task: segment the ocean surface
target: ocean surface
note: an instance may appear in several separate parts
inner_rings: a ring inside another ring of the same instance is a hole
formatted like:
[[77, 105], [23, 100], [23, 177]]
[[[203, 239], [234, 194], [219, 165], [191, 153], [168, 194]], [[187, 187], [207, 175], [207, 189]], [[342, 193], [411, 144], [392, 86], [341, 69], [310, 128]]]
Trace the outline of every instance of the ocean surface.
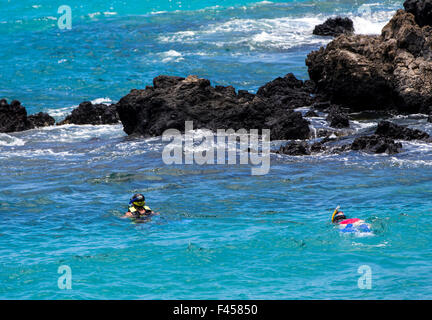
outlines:
[[[119, 124], [108, 126], [56, 126], [10, 134], [0, 134], [0, 299], [432, 299], [432, 249], [432, 145], [420, 142], [403, 142], [403, 152], [397, 155], [370, 155], [358, 152], [300, 157], [272, 155], [270, 173], [253, 177], [249, 165], [165, 165], [161, 157], [165, 144], [160, 137], [148, 139], [127, 137]], [[353, 19], [357, 34], [377, 34], [398, 8], [402, 8], [402, 1], [296, 1], [260, 2], [243, 0], [137, 1], [116, 0], [64, 1], [72, 10], [72, 30], [60, 30], [57, 23], [59, 2], [45, 0], [1, 1], [0, 28], [0, 98], [19, 99], [30, 113], [46, 111], [60, 120], [82, 101], [111, 103], [117, 101], [132, 89], [150, 85], [153, 77], [162, 74], [185, 76], [193, 74], [210, 79], [213, 85], [229, 85], [254, 92], [265, 83], [290, 72], [302, 79], [308, 78], [304, 60], [309, 52], [327, 44], [331, 39], [312, 36], [313, 27], [332, 16], [345, 15]], [[347, 216], [362, 218], [372, 225], [373, 236], [341, 235], [330, 223], [331, 212], [339, 204]], [[162, 214], [144, 225], [121, 219], [132, 193], [144, 193], [149, 206]], [[420, 114], [391, 120], [432, 133], [432, 125]], [[360, 133], [372, 132], [377, 121], [360, 118], [353, 120], [353, 134], [346, 138], [347, 143]], [[73, 274], [71, 290], [59, 288], [59, 266], [68, 266]], [[371, 273], [370, 290], [361, 286], [360, 266], [369, 266]], [[326, 128], [325, 114], [311, 120], [312, 128]], [[271, 148], [275, 149], [284, 141], [274, 141]]]

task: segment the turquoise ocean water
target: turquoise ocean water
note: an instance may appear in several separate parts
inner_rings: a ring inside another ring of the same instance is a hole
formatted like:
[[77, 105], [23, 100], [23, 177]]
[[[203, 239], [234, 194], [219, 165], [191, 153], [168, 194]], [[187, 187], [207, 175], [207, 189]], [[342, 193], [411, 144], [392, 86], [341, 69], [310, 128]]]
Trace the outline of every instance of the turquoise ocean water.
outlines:
[[[0, 298], [9, 299], [432, 299], [432, 252], [431, 225], [432, 147], [426, 143], [403, 142], [404, 152], [395, 156], [375, 156], [354, 152], [306, 157], [272, 156], [270, 174], [252, 177], [249, 165], [165, 165], [160, 157], [165, 143], [159, 138], [144, 139], [127, 137], [120, 124], [112, 126], [61, 126], [0, 135]], [[31, 114], [45, 110], [60, 120], [82, 101], [115, 102], [134, 88], [144, 88], [159, 74], [187, 76], [193, 74], [210, 79], [213, 85], [229, 85], [254, 92], [264, 83], [290, 72], [303, 79], [308, 78], [304, 60], [308, 52], [328, 43], [329, 39], [312, 36], [312, 28], [332, 15], [343, 14], [353, 19], [357, 33], [377, 34], [397, 9], [402, 7], [402, 1], [192, 1], [88, 1], [66, 0], [63, 4], [45, 0], [3, 1], [0, 17], [0, 98], [19, 99]], [[329, 222], [332, 209], [339, 204], [347, 215], [368, 220], [374, 231], [373, 237], [341, 236]], [[121, 218], [130, 197], [135, 192], [145, 193], [149, 206], [163, 214], [146, 224], [134, 224]], [[59, 30], [57, 9], [62, 4], [72, 7], [72, 30]], [[68, 265], [72, 271], [72, 290], [61, 290], [58, 286], [58, 267]], [[366, 290], [358, 288], [358, 267], [368, 265], [372, 272], [372, 289]], [[432, 125], [419, 115], [394, 120], [432, 133]], [[352, 125], [357, 132], [373, 131], [374, 121], [357, 119]], [[311, 121], [314, 128], [327, 126], [323, 117]], [[273, 142], [275, 148], [282, 142]]]

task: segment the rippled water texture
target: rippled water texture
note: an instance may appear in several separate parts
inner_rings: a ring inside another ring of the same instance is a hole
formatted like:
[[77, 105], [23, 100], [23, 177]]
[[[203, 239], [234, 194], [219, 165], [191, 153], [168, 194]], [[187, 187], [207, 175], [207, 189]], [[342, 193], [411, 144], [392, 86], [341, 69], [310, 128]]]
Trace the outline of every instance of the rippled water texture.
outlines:
[[[160, 158], [164, 143], [159, 137], [148, 139], [126, 137], [120, 126], [61, 126], [0, 135], [0, 298], [7, 299], [399, 299], [432, 299], [431, 272], [431, 210], [432, 150], [430, 144], [403, 141], [403, 152], [395, 156], [375, 156], [354, 152], [304, 157], [271, 155], [271, 171], [265, 176], [252, 176], [249, 165], [165, 165]], [[215, 84], [232, 85], [239, 89], [254, 91], [266, 82], [291, 71], [304, 80], [308, 77], [304, 61], [306, 54], [330, 41], [311, 34], [314, 25], [335, 14], [345, 14], [353, 18], [358, 33], [378, 33], [394, 11], [401, 6], [401, 1], [368, 2], [360, 1], [302, 1], [281, 3], [242, 1], [109, 1], [68, 1], [73, 13], [73, 29], [61, 31], [57, 27], [57, 8], [52, 1], [24, 1], [3, 3], [0, 21], [0, 97], [20, 100], [30, 112], [48, 111], [59, 119], [83, 101], [114, 102], [134, 88], [144, 88], [158, 74], [193, 75], [209, 78]], [[339, 204], [348, 216], [362, 218], [372, 225], [374, 235], [366, 237], [340, 235], [329, 222], [333, 208]], [[119, 218], [124, 212], [130, 197], [135, 192], [145, 193], [148, 206], [162, 213], [148, 224], [136, 224]], [[63, 264], [72, 269], [72, 290], [59, 290], [57, 269]], [[432, 127], [424, 118], [414, 116], [392, 120], [432, 133]], [[358, 288], [358, 267], [368, 265], [372, 271], [372, 290]], [[359, 133], [372, 130], [376, 122], [360, 120], [352, 123]], [[311, 121], [314, 128], [327, 126], [322, 116]], [[366, 2], [372, 15], [364, 15], [358, 8]], [[275, 141], [271, 146], [275, 148], [283, 142]]]

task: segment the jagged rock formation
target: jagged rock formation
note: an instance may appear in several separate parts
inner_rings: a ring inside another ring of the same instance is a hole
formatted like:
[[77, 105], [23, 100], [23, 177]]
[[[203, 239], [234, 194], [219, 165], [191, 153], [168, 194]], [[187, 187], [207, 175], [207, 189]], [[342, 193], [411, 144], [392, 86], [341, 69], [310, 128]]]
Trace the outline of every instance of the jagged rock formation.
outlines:
[[353, 34], [355, 30], [354, 29], [353, 21], [348, 18], [337, 17], [335, 18], [329, 18], [322, 24], [315, 26], [313, 33], [315, 35], [326, 36], [330, 36], [335, 37], [342, 34]]
[[310, 134], [308, 123], [299, 112], [293, 112], [285, 102], [273, 103], [269, 101], [282, 101], [284, 95], [289, 95], [296, 90], [292, 88], [304, 86], [301, 81], [297, 83], [290, 77], [294, 84], [280, 92], [281, 86], [277, 84], [280, 80], [267, 85], [259, 90], [259, 94], [256, 95], [242, 91], [237, 94], [234, 88], [230, 86], [226, 87], [220, 86], [212, 87], [209, 80], [191, 76], [186, 78], [170, 76], [158, 76], [153, 81], [153, 86], [147, 86], [145, 90], [133, 90], [119, 101], [117, 105], [117, 111], [127, 134], [139, 134], [147, 136], [158, 136], [168, 129], [177, 129], [184, 132], [185, 121], [193, 121], [194, 128], [205, 128], [214, 131], [218, 129], [271, 129], [271, 140], [294, 139], [307, 139]]
[[[352, 110], [372, 110], [396, 109], [401, 112], [414, 113], [421, 111], [432, 105], [432, 27], [428, 25], [418, 25], [416, 20], [426, 21], [429, 16], [425, 10], [412, 10], [416, 15], [403, 10], [399, 10], [378, 36], [358, 35], [341, 35], [330, 43], [324, 48], [309, 54], [306, 60], [310, 77], [316, 84], [317, 93], [329, 99], [333, 103], [349, 107]], [[417, 2], [428, 3], [428, 0], [422, 0]]]

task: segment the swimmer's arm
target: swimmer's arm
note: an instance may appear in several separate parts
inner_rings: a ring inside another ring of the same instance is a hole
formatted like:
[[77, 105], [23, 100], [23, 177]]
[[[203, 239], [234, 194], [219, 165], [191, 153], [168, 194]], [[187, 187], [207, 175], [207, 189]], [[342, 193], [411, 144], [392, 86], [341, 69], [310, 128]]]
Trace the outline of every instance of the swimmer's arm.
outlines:
[[133, 217], [133, 214], [129, 211], [125, 213], [121, 218], [128, 218]]

